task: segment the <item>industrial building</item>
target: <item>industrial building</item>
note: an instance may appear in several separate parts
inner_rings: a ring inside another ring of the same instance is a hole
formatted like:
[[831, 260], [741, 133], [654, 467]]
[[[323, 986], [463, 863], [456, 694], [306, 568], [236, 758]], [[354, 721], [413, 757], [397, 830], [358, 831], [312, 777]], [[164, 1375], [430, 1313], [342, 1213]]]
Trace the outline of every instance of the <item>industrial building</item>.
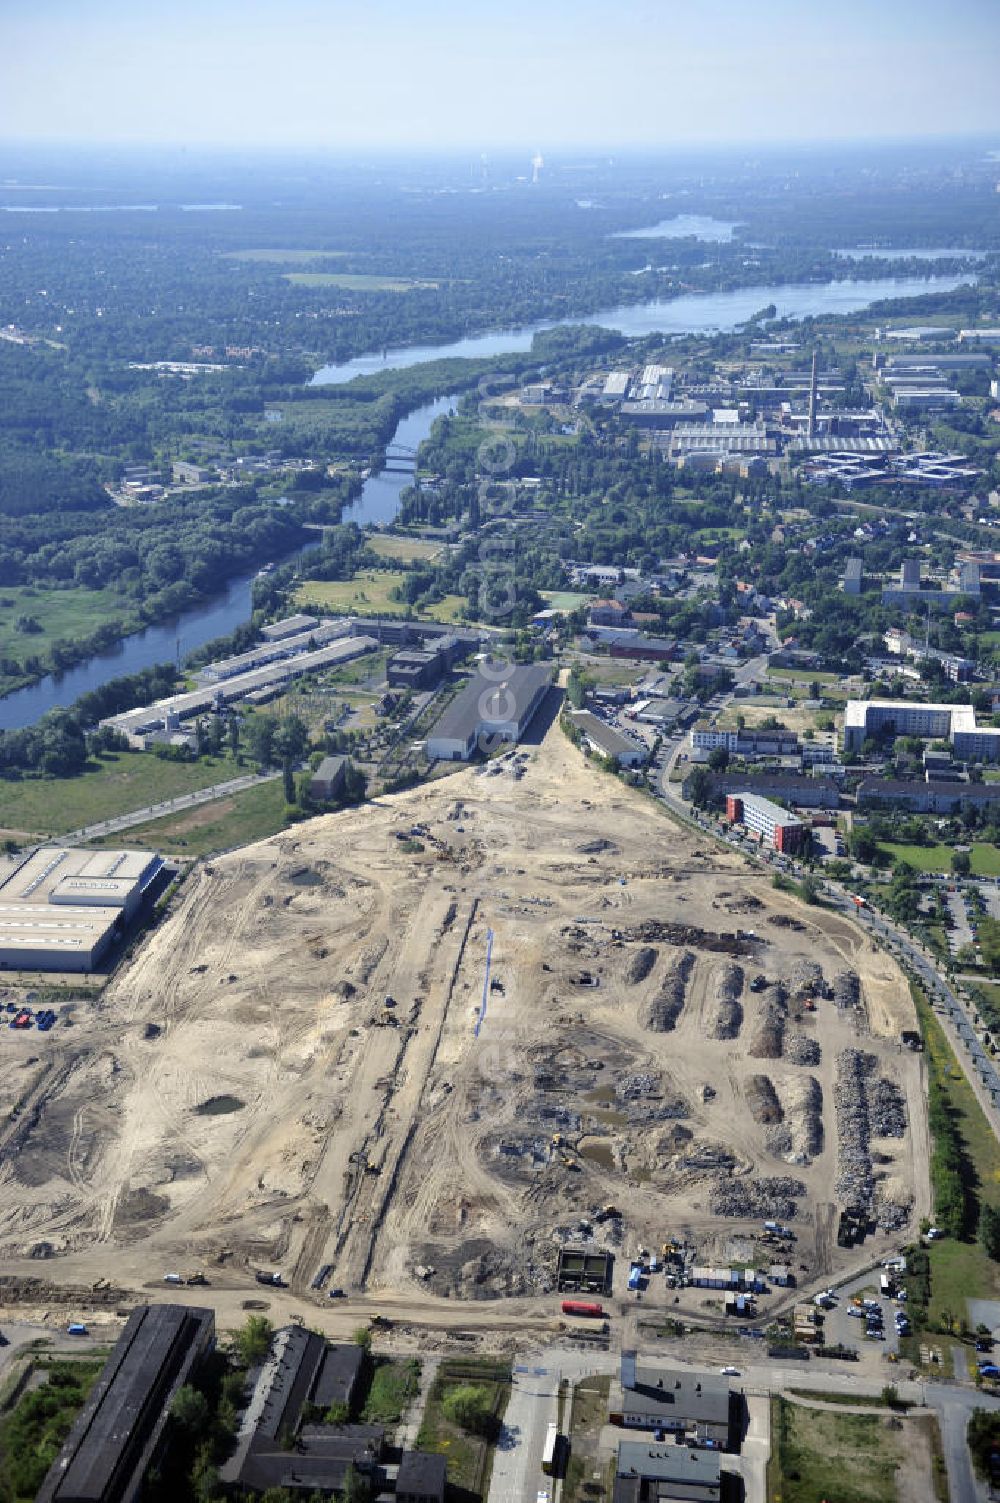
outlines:
[[868, 738], [910, 736], [919, 738], [948, 740], [959, 758], [972, 761], [996, 761], [1000, 756], [1000, 729], [977, 726], [974, 707], [970, 705], [931, 704], [876, 699], [867, 701], [852, 700], [847, 702], [844, 714], [843, 746], [845, 752], [859, 752]]
[[96, 967], [139, 910], [146, 893], [163, 867], [160, 856], [148, 851], [96, 851], [63, 847], [40, 847], [22, 861], [0, 886], [0, 969], [90, 972]]
[[799, 818], [766, 798], [745, 792], [726, 795], [726, 815], [731, 823], [742, 823], [745, 828], [778, 851], [784, 853], [797, 853], [807, 846], [809, 837], [807, 828]]
[[484, 740], [514, 742], [520, 740], [550, 687], [552, 671], [543, 664], [520, 665], [484, 663], [446, 709], [431, 730], [426, 743], [427, 757], [432, 760], [468, 760], [478, 743]]
[[303, 1494], [341, 1495], [349, 1470], [368, 1480], [376, 1497], [396, 1495], [400, 1503], [443, 1503], [446, 1487], [445, 1458], [404, 1451], [397, 1461], [392, 1459], [382, 1424], [302, 1422], [304, 1413], [328, 1412], [333, 1406], [349, 1412], [357, 1404], [364, 1362], [364, 1350], [356, 1344], [329, 1345], [321, 1335], [298, 1326], [286, 1326], [275, 1332], [270, 1351], [259, 1370], [233, 1452], [219, 1471], [223, 1482], [245, 1494], [262, 1494], [275, 1487]]
[[387, 664], [387, 681], [390, 686], [415, 690], [431, 688], [438, 684], [456, 661], [467, 649], [455, 634], [449, 634], [430, 639], [420, 648], [405, 648], [394, 655]]
[[722, 1485], [720, 1455], [717, 1451], [643, 1441], [624, 1441], [619, 1444], [612, 1503], [679, 1503], [720, 1503]]
[[379, 645], [373, 636], [346, 636], [314, 651], [299, 652], [282, 660], [206, 684], [200, 689], [171, 696], [149, 705], [104, 718], [99, 725], [119, 731], [131, 745], [143, 749], [159, 732], [179, 727], [181, 722], [214, 712], [228, 703], [238, 701], [259, 690], [279, 686], [304, 673], [341, 665], [376, 649]]
[[650, 753], [645, 745], [624, 735], [587, 710], [570, 711], [570, 721], [579, 730], [586, 745], [597, 754], [614, 760], [624, 768], [643, 766], [648, 759]]
[[306, 628], [268, 640], [243, 653], [215, 661], [196, 671], [194, 676], [199, 683], [210, 684], [234, 677], [270, 663], [279, 662], [351, 635], [350, 622], [344, 618], [319, 623], [308, 617], [292, 618], [293, 621], [313, 620], [313, 624]]
[[132, 1503], [140, 1496], [144, 1478], [160, 1456], [172, 1400], [214, 1345], [214, 1314], [209, 1309], [171, 1305], [140, 1306], [130, 1314], [127, 1323], [37, 1495], [36, 1503]]
[[621, 1355], [620, 1380], [612, 1383], [609, 1395], [609, 1420], [611, 1424], [632, 1428], [664, 1430], [672, 1434], [713, 1441], [722, 1449], [729, 1449], [738, 1431], [738, 1403], [727, 1382], [681, 1369], [665, 1368], [656, 1363], [641, 1361], [634, 1350], [624, 1350]]
[[344, 787], [348, 760], [346, 756], [328, 756], [323, 759], [310, 779], [309, 786], [309, 797], [316, 802], [329, 802], [338, 796]]

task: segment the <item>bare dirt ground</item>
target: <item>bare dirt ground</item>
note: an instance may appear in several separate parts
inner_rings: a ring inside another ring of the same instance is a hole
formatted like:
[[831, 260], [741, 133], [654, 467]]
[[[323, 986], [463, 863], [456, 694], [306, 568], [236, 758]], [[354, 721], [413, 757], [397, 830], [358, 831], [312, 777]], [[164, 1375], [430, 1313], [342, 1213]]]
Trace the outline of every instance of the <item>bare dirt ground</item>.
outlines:
[[[697, 1261], [766, 1266], [781, 1255], [760, 1241], [764, 1218], [792, 1225], [800, 1274], [828, 1277], [851, 1260], [835, 1243], [845, 1164], [834, 1094], [845, 1051], [863, 1051], [872, 1210], [888, 1226], [927, 1211], [927, 1147], [920, 1058], [898, 1048], [899, 1031], [915, 1024], [904, 978], [852, 923], [778, 893], [738, 857], [701, 846], [644, 798], [587, 764], [555, 725], [536, 749], [349, 812], [318, 819], [193, 871], [169, 920], [147, 938], [97, 1002], [78, 1007], [76, 1027], [39, 1041], [9, 1033], [0, 1052], [0, 1243], [5, 1270], [78, 1285], [104, 1278], [125, 1289], [162, 1287], [163, 1273], [205, 1270], [215, 1289], [249, 1293], [253, 1269], [280, 1269], [300, 1297], [327, 1263], [331, 1283], [385, 1302], [489, 1299], [551, 1296], [558, 1245], [587, 1238], [625, 1254], [677, 1237], [697, 1251]], [[858, 1004], [839, 1007], [827, 992], [844, 973], [858, 978]], [[888, 1229], [868, 1243], [868, 1256], [891, 1239]], [[892, 1136], [877, 1137], [889, 1101]], [[622, 1215], [595, 1219], [610, 1204]]]

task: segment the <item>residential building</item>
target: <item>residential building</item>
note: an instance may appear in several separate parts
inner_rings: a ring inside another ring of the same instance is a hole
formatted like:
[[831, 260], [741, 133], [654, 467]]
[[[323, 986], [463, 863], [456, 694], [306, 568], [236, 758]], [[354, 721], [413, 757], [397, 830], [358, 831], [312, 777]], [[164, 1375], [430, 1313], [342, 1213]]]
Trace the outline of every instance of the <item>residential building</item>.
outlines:
[[726, 805], [727, 817], [731, 823], [741, 823], [764, 843], [783, 853], [798, 853], [809, 845], [809, 832], [801, 819], [766, 798], [744, 792], [727, 795]]
[[857, 789], [856, 795], [858, 808], [903, 808], [922, 813], [950, 814], [966, 806], [981, 808], [1000, 804], [1000, 785], [971, 783], [959, 781], [932, 779], [928, 775], [927, 780], [869, 778], [862, 780]]
[[868, 738], [909, 736], [950, 741], [956, 755], [968, 761], [996, 761], [1000, 756], [1000, 729], [977, 726], [974, 707], [970, 705], [926, 704], [876, 699], [867, 701], [850, 700], [845, 707], [843, 736], [845, 752], [859, 752]]
[[161, 1456], [171, 1404], [179, 1389], [190, 1380], [214, 1345], [214, 1314], [210, 1309], [165, 1304], [134, 1309], [37, 1495], [36, 1503], [135, 1503], [142, 1493], [144, 1478]]
[[610, 598], [594, 601], [589, 609], [588, 618], [591, 625], [610, 627], [621, 627], [629, 621], [630, 611], [627, 605], [615, 599]]
[[863, 563], [861, 559], [853, 557], [847, 560], [845, 566], [842, 586], [844, 594], [856, 596], [861, 594], [863, 580]]
[[[755, 795], [781, 800], [788, 805], [796, 808], [835, 809], [839, 807], [840, 795], [837, 785], [829, 778], [818, 776], [799, 776], [780, 771], [745, 774], [740, 772], [709, 775], [709, 797], [712, 802], [720, 802], [730, 793], [747, 791]], [[690, 797], [688, 779], [681, 787], [685, 797]]]

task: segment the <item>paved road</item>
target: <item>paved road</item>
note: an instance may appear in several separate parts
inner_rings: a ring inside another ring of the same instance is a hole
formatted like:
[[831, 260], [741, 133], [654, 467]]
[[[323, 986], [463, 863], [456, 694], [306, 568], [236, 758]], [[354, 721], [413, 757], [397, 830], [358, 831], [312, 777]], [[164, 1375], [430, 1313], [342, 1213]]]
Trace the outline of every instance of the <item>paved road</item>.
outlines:
[[[552, 1486], [541, 1470], [541, 1461], [548, 1424], [557, 1420], [560, 1367], [553, 1359], [556, 1354], [550, 1352], [515, 1366], [514, 1377], [500, 1440], [495, 1454], [488, 1503], [532, 1503], [539, 1489]], [[561, 1359], [568, 1354], [558, 1353]]]
[[249, 774], [188, 793], [67, 833], [59, 838], [67, 844], [116, 833], [160, 817], [205, 804], [273, 780], [283, 775], [279, 771], [262, 774]]

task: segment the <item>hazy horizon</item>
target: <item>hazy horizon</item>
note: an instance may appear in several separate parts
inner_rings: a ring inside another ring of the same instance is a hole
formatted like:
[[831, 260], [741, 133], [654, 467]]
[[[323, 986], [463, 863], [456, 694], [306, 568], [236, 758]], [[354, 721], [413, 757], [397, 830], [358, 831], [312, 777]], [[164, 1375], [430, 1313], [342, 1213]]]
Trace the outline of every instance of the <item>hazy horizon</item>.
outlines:
[[363, 7], [312, 0], [182, 0], [141, 10], [125, 0], [94, 0], [83, 9], [71, 0], [5, 0], [0, 79], [0, 140], [15, 145], [178, 148], [291, 152], [470, 154], [477, 151], [632, 152], [879, 143], [1000, 135], [1000, 7], [991, 0], [956, 0], [946, 11], [930, 0], [843, 0], [834, 13], [793, 0], [706, 0], [700, 9], [627, 0], [615, 10], [584, 0], [539, 7], [511, 0], [500, 13], [468, 13], [453, 0], [430, 0], [418, 11], [397, 0], [371, 0]]

